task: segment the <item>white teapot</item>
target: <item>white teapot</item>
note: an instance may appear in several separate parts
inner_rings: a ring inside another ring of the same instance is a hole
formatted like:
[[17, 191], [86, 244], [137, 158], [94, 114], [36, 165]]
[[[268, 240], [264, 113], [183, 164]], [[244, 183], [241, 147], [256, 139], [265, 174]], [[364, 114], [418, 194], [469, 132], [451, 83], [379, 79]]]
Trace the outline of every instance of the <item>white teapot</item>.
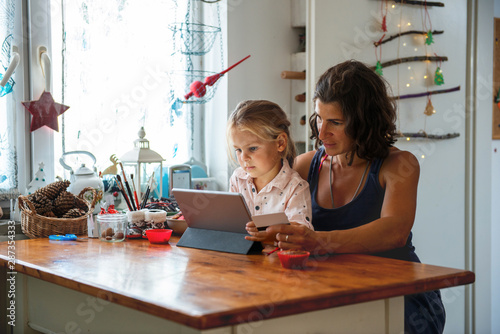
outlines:
[[[70, 170], [70, 181], [71, 183], [68, 189], [68, 191], [76, 195], [78, 195], [83, 189], [87, 187], [91, 187], [98, 191], [100, 190], [103, 191], [104, 187], [102, 179], [97, 175], [97, 169], [95, 166], [96, 160], [95, 156], [91, 153], [86, 151], [71, 151], [63, 154], [59, 161], [64, 168]], [[80, 167], [75, 171], [69, 166], [64, 162], [64, 157], [71, 154], [83, 154], [87, 155], [92, 158], [93, 162], [93, 169], [88, 168], [83, 162]]]

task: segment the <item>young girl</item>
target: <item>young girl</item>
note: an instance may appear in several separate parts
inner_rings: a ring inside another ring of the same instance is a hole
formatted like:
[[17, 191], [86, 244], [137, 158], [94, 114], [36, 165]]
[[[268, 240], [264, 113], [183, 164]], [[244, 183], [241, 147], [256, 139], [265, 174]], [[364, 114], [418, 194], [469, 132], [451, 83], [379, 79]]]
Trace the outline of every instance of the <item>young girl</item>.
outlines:
[[[263, 100], [240, 102], [229, 118], [227, 126], [227, 136], [229, 153], [234, 150], [235, 154], [230, 154], [232, 160], [236, 162], [235, 155], [240, 166], [234, 172], [230, 180], [230, 191], [242, 193], [252, 215], [257, 215], [281, 212], [285, 212], [289, 221], [302, 224], [312, 229], [311, 218], [311, 200], [308, 183], [300, 177], [298, 173], [291, 169], [296, 155], [295, 147], [290, 135], [289, 129], [290, 123], [284, 111], [275, 103]], [[253, 241], [275, 241], [275, 235], [270, 235], [264, 231], [258, 232], [253, 222], [248, 222], [247, 230], [251, 236], [246, 238]]]

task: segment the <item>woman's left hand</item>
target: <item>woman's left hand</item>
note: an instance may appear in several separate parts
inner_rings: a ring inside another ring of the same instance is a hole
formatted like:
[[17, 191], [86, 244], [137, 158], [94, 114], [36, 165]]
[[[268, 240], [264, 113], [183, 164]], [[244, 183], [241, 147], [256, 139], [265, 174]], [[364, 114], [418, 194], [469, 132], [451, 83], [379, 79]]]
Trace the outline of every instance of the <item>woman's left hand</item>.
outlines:
[[318, 241], [318, 233], [301, 224], [291, 222], [291, 225], [277, 225], [271, 226], [266, 229], [266, 232], [271, 233], [276, 235], [276, 239], [278, 243], [278, 247], [285, 250], [287, 249], [302, 250], [319, 253], [325, 253], [322, 250]]

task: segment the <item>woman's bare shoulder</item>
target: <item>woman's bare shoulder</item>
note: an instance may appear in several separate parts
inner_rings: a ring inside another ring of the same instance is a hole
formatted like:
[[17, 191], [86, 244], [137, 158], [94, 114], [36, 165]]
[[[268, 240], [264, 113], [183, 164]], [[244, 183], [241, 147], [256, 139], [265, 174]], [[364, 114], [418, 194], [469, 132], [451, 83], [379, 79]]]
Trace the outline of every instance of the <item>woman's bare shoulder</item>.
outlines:
[[418, 160], [411, 152], [401, 150], [395, 147], [392, 147], [389, 152], [389, 155], [386, 157], [382, 166], [381, 173], [384, 179], [386, 180], [390, 177], [400, 177], [404, 178], [409, 177], [415, 177], [418, 179], [420, 172], [420, 168]]
[[313, 158], [316, 152], [316, 150], [312, 151], [310, 151], [297, 156], [294, 162], [293, 169], [297, 171], [303, 179], [307, 179], [308, 174], [310, 165]]

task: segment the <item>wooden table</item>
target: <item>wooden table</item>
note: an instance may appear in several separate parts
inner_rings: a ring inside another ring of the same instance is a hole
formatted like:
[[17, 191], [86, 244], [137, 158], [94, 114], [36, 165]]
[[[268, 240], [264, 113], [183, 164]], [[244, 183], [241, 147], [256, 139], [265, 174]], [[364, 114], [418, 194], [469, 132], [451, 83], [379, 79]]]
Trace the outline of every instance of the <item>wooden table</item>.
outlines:
[[[282, 268], [276, 253], [266, 256], [261, 254], [243, 255], [176, 247], [177, 238], [173, 237], [168, 245], [151, 245], [147, 240], [129, 240], [117, 243], [107, 243], [92, 238], [85, 242], [69, 241], [52, 241], [45, 238], [15, 242], [15, 270], [8, 269], [9, 259], [7, 242], [0, 243], [0, 264], [5, 278], [16, 276], [16, 330], [29, 327], [48, 332], [88, 332], [107, 333], [113, 331], [122, 333], [139, 331], [145, 333], [159, 332], [206, 333], [252, 333], [281, 332], [285, 333], [302, 332], [304, 327], [319, 332], [332, 332], [332, 326], [340, 331], [377, 332], [378, 325], [383, 332], [401, 333], [403, 324], [403, 295], [467, 284], [474, 282], [474, 272], [395, 260], [366, 255], [341, 255], [311, 258], [306, 270], [290, 270]], [[1, 300], [7, 300], [3, 290]]]

